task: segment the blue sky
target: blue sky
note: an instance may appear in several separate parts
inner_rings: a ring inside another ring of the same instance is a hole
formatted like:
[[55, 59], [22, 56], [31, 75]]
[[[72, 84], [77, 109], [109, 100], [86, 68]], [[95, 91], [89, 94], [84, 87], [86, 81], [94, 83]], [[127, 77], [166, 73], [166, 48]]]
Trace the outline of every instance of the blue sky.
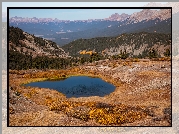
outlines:
[[[32, 18], [30, 17], [45, 18], [55, 18], [63, 20], [75, 20], [94, 19], [100, 19], [109, 17], [112, 14], [117, 13], [121, 14], [122, 13], [132, 14], [133, 12], [137, 12], [142, 10], [128, 10], [130, 9], [124, 10], [125, 9], [121, 10], [117, 9], [109, 10], [102, 9], [98, 10], [93, 9], [93, 10], [86, 9], [84, 10], [77, 10], [79, 9], [73, 10], [48, 10], [24, 10], [20, 9], [22, 10], [11, 10], [9, 16], [10, 14], [10, 17], [18, 16], [19, 17], [27, 17]], [[5, 16], [5, 14], [7, 11], [7, 7], [141, 7], [149, 3], [150, 2], [2, 2], [2, 13], [4, 13], [3, 16]], [[166, 2], [159, 2], [163, 4], [168, 3]]]
[[62, 20], [78, 20], [95, 19], [102, 19], [106, 18], [115, 13], [119, 13], [120, 14], [125, 13], [130, 14], [136, 12], [141, 11], [141, 9], [10, 9], [9, 13], [9, 17], [16, 17], [14, 16], [22, 17], [26, 17], [30, 18], [34, 17], [41, 18], [56, 18]]

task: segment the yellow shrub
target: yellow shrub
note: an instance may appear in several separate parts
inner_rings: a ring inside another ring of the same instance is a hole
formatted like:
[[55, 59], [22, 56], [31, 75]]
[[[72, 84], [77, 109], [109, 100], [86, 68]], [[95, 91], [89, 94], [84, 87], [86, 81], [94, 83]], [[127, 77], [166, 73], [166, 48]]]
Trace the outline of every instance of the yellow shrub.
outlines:
[[34, 88], [32, 89], [27, 93], [24, 94], [25, 97], [30, 98], [34, 95], [37, 94], [36, 88], [35, 90]]
[[139, 59], [137, 58], [135, 58], [131, 61], [135, 62], [139, 62]]

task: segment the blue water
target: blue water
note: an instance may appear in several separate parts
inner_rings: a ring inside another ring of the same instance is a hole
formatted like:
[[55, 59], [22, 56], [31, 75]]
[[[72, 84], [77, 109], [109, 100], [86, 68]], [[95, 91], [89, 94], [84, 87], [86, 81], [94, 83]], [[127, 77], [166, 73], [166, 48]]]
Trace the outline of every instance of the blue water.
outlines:
[[102, 97], [109, 94], [115, 90], [115, 86], [111, 84], [106, 82], [99, 78], [95, 78], [84, 76], [73, 76], [66, 79], [57, 81], [50, 81], [34, 82], [27, 84], [24, 86], [38, 87], [43, 88], [47, 88], [54, 89], [66, 95], [67, 98], [74, 97], [85, 97], [94, 96], [98, 96]]

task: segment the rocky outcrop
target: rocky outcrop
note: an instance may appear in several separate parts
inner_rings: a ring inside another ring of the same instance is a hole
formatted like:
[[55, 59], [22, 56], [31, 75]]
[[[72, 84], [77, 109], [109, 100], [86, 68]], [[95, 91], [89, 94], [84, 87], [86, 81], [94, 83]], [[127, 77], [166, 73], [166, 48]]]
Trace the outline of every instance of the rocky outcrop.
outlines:
[[159, 10], [144, 9], [140, 12], [133, 13], [130, 17], [129, 16], [128, 23], [136, 22], [135, 23], [143, 21], [156, 20], [157, 18], [159, 22], [160, 21], [166, 20], [170, 18], [171, 18], [171, 10], [169, 9], [162, 9], [158, 11]]
[[57, 57], [61, 57], [65, 58], [69, 56], [68, 55], [62, 48], [58, 46], [55, 42], [38, 37], [36, 37], [33, 35], [23, 31], [22, 30], [18, 28], [10, 27], [10, 33], [9, 31], [10, 36], [9, 43], [9, 50], [17, 51], [23, 54], [32, 55], [32, 57], [40, 56]]

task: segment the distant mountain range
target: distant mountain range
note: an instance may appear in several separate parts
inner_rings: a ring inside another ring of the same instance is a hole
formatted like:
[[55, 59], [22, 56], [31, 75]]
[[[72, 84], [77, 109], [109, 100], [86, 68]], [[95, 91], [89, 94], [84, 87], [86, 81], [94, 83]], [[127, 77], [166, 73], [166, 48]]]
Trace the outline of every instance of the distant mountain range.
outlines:
[[135, 23], [140, 22], [145, 20], [146, 21], [159, 19], [157, 20], [161, 21], [166, 20], [170, 18], [171, 18], [171, 9], [167, 9], [155, 10], [145, 9], [140, 12], [133, 13], [128, 19], [128, 23], [135, 22]]
[[123, 21], [127, 19], [128, 19], [129, 22], [134, 21], [152, 20], [159, 18], [161, 20], [165, 20], [169, 18], [171, 18], [171, 10], [169, 9], [151, 10], [152, 9], [143, 9], [142, 11], [138, 12], [136, 12], [130, 15], [123, 13], [119, 15], [118, 13], [115, 13], [110, 16], [110, 17], [102, 19], [96, 19], [80, 20], [76, 20], [72, 21], [68, 20], [60, 20], [56, 18], [55, 19], [51, 18], [35, 18], [37, 17], [30, 18], [16, 17], [18, 16], [12, 17], [9, 20], [10, 23], [14, 22], [15, 23], [19, 23], [23, 22], [28, 23], [47, 23], [51, 22], [55, 23], [66, 22], [66, 23], [73, 22], [84, 22], [101, 21], [107, 21], [105, 20], [114, 21]]
[[102, 19], [77, 20], [73, 21], [66, 20], [62, 20], [46, 18], [41, 19], [39, 18], [26, 18], [16, 17], [10, 18], [9, 22], [10, 26], [18, 27], [27, 32], [36, 36], [38, 36], [42, 37], [46, 39], [49, 39], [55, 42], [60, 46], [62, 46], [71, 42], [72, 41], [82, 38], [84, 39], [88, 39], [96, 37], [106, 37], [115, 36], [119, 35], [123, 33], [135, 33], [139, 32], [162, 33], [171, 33], [171, 11], [168, 9], [153, 10], [147, 9], [143, 9], [142, 11], [129, 15], [124, 13], [119, 15], [118, 13], [112, 14], [110, 17]]

